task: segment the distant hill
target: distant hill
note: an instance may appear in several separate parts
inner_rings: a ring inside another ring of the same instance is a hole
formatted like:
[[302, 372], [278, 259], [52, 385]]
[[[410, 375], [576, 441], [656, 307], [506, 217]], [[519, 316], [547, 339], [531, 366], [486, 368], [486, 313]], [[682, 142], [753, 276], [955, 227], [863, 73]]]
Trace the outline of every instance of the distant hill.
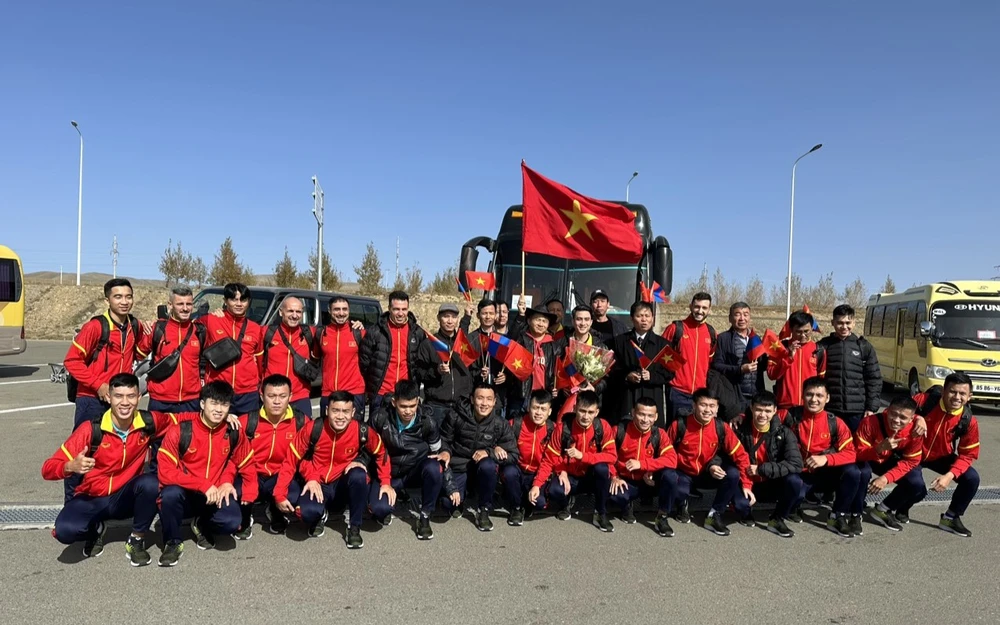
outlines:
[[[25, 281], [37, 284], [60, 284], [60, 273], [51, 271], [39, 271], [25, 274]], [[81, 284], [101, 286], [112, 278], [111, 274], [96, 272], [81, 273]], [[145, 279], [126, 276], [119, 276], [128, 279], [135, 286], [144, 286], [153, 288], [157, 287], [164, 288], [164, 281], [160, 279]], [[64, 272], [62, 278], [62, 285], [75, 285], [75, 272]]]

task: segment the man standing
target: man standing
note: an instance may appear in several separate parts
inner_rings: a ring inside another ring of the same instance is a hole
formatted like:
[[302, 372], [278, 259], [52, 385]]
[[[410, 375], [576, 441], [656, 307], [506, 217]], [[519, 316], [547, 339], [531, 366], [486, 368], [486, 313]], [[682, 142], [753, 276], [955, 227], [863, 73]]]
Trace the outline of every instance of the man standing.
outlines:
[[[206, 362], [204, 376], [206, 384], [218, 381], [224, 381], [232, 386], [235, 393], [231, 407], [231, 414], [242, 415], [259, 410], [260, 406], [259, 384], [261, 379], [258, 361], [263, 355], [263, 335], [261, 326], [247, 317], [252, 295], [248, 287], [240, 283], [230, 283], [224, 286], [223, 295], [224, 301], [222, 311], [200, 317], [198, 321], [208, 329], [204, 351]], [[211, 357], [213, 351], [226, 352], [228, 356], [216, 362]]]
[[565, 307], [562, 301], [556, 298], [554, 298], [545, 303], [545, 309], [551, 314], [555, 316], [555, 322], [549, 325], [549, 333], [555, 341], [559, 341], [565, 336], [566, 332], [563, 323], [565, 311]]
[[[175, 413], [199, 411], [199, 395], [202, 386], [200, 364], [202, 347], [206, 339], [206, 328], [200, 324], [192, 323], [193, 295], [191, 289], [185, 286], [171, 288], [167, 306], [169, 319], [155, 321], [151, 332], [144, 335], [139, 343], [138, 351], [142, 357], [152, 355], [152, 367], [147, 375], [149, 400], [148, 410]], [[172, 360], [176, 360], [172, 371], [165, 370]]]
[[314, 336], [312, 328], [303, 324], [303, 305], [301, 300], [295, 297], [289, 296], [282, 301], [279, 310], [280, 321], [267, 327], [264, 331], [263, 346], [263, 354], [259, 361], [260, 374], [261, 379], [277, 374], [285, 376], [292, 384], [291, 407], [312, 418], [312, 409], [310, 394], [316, 368], [312, 361]]
[[[656, 403], [658, 418], [657, 425], [665, 424], [664, 399], [664, 387], [668, 379], [668, 372], [659, 361], [653, 361], [667, 343], [653, 331], [654, 311], [652, 303], [639, 301], [630, 306], [633, 329], [629, 332], [615, 336], [611, 345], [616, 358], [610, 374], [604, 407], [604, 413], [613, 425], [628, 417], [640, 397], [650, 398]], [[644, 368], [636, 352], [636, 347], [643, 352], [644, 357], [652, 362]]]
[[322, 391], [320, 405], [320, 415], [325, 415], [329, 396], [334, 392], [342, 390], [353, 394], [355, 402], [355, 413], [363, 417], [365, 402], [365, 384], [359, 364], [359, 350], [366, 332], [363, 328], [354, 326], [349, 319], [350, 311], [348, 299], [338, 295], [331, 298], [329, 305], [331, 323], [319, 329], [315, 347], [322, 369]]
[[536, 307], [528, 310], [522, 298], [519, 302], [519, 312], [508, 334], [509, 338], [521, 344], [532, 356], [532, 375], [523, 381], [512, 375], [508, 378], [506, 410], [509, 419], [518, 419], [527, 411], [531, 393], [536, 390], [545, 390], [555, 395], [556, 358], [559, 353], [558, 344], [549, 332], [549, 328], [557, 321], [556, 315], [548, 312], [546, 308]]
[[[497, 312], [498, 304], [492, 300], [484, 299], [477, 304], [477, 316], [479, 323], [479, 328], [468, 333], [469, 342], [480, 352], [480, 356], [470, 367], [470, 371], [475, 378], [493, 384], [501, 384], [494, 379], [502, 373], [502, 364], [498, 361], [494, 361], [487, 352], [486, 345], [490, 335], [495, 332], [500, 333], [497, 323]], [[508, 329], [504, 325], [504, 335]]]
[[[147, 328], [143, 327], [137, 319], [130, 314], [133, 306], [133, 292], [130, 282], [125, 279], [113, 279], [104, 284], [104, 296], [109, 309], [102, 315], [94, 317], [84, 324], [74, 339], [64, 359], [64, 365], [71, 379], [67, 383], [71, 401], [75, 401], [74, 431], [82, 424], [100, 416], [110, 407], [109, 380], [118, 373], [132, 373], [136, 359], [137, 348]], [[80, 476], [72, 475], [65, 480], [65, 501], [69, 501], [80, 482]]]
[[508, 330], [509, 316], [509, 304], [505, 301], [498, 301], [496, 304], [496, 317], [495, 332], [505, 336]]
[[715, 329], [707, 321], [712, 301], [711, 295], [704, 292], [698, 292], [693, 297], [689, 307], [690, 313], [686, 319], [676, 321], [666, 327], [662, 337], [684, 358], [684, 363], [670, 381], [668, 404], [671, 419], [675, 419], [680, 416], [690, 414], [693, 408], [692, 394], [698, 389], [706, 387], [708, 371], [716, 350], [717, 336]]
[[425, 353], [421, 360], [429, 362], [437, 362], [436, 368], [431, 370], [425, 382], [425, 392], [426, 404], [433, 413], [436, 423], [440, 425], [456, 404], [458, 398], [471, 396], [474, 380], [470, 371], [460, 357], [452, 357], [459, 324], [459, 309], [455, 304], [445, 303], [440, 306], [437, 314], [439, 328], [434, 337], [449, 347], [449, 356], [442, 363], [441, 354], [432, 349], [430, 340], [424, 344]]
[[833, 333], [819, 341], [817, 347], [825, 355], [825, 376], [831, 396], [827, 409], [841, 418], [852, 432], [856, 432], [862, 419], [877, 412], [881, 404], [882, 378], [880, 368], [875, 350], [867, 340], [854, 334], [855, 310], [846, 303], [833, 309]]
[[595, 289], [590, 296], [590, 305], [593, 310], [593, 322], [592, 331], [596, 333], [604, 344], [610, 345], [614, 337], [628, 332], [628, 328], [616, 317], [609, 317], [608, 313], [610, 306], [609, 298], [606, 292], [601, 289]]
[[740, 391], [741, 401], [740, 414], [745, 414], [749, 408], [751, 397], [764, 390], [767, 356], [762, 356], [753, 362], [749, 358], [747, 352], [751, 329], [751, 311], [749, 305], [744, 302], [738, 302], [731, 305], [729, 313], [730, 329], [718, 335], [716, 352], [712, 362], [712, 368], [721, 373]]
[[416, 318], [409, 310], [409, 295], [402, 291], [394, 291], [389, 294], [389, 311], [383, 314], [377, 323], [369, 329], [362, 343], [360, 355], [361, 371], [365, 378], [366, 390], [371, 400], [370, 408], [373, 413], [386, 401], [399, 381], [410, 380], [421, 382], [428, 378], [432, 363], [423, 360], [424, 348], [427, 338], [423, 330], [418, 326]]
[[825, 369], [823, 352], [812, 339], [813, 321], [812, 315], [803, 311], [797, 311], [791, 314], [787, 323], [791, 336], [783, 341], [787, 349], [787, 356], [779, 359], [769, 359], [767, 367], [767, 377], [774, 381], [774, 392], [777, 398], [779, 411], [804, 406], [804, 382], [814, 377], [822, 377]]

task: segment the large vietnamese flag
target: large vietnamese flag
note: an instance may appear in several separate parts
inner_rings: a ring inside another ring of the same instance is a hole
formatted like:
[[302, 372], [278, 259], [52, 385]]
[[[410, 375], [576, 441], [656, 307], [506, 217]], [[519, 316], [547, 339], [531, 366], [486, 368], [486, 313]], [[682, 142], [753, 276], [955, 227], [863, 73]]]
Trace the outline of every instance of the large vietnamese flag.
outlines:
[[533, 171], [522, 162], [523, 196], [522, 234], [524, 251], [568, 259], [602, 262], [636, 263], [642, 258], [643, 244], [634, 224], [635, 217], [630, 210], [619, 204], [593, 199], [582, 195]]

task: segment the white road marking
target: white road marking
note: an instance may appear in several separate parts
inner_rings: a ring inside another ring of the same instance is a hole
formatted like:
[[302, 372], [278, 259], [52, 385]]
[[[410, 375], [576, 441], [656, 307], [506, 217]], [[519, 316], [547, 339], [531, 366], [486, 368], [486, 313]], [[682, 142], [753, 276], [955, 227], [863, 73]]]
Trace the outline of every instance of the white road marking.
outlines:
[[0, 363], [0, 368], [4, 367], [13, 368], [38, 367], [49, 366], [51, 363], [26, 364], [18, 364], [4, 363]]
[[40, 380], [26, 380], [18, 381], [0, 382], [0, 386], [6, 385], [23, 384], [31, 383], [50, 382], [50, 380], [46, 379], [42, 379]]
[[69, 406], [73, 406], [74, 404], [70, 402], [65, 402], [63, 403], [53, 404], [16, 408], [0, 410], [0, 414], [6, 414], [30, 411], [53, 408], [57, 408]]

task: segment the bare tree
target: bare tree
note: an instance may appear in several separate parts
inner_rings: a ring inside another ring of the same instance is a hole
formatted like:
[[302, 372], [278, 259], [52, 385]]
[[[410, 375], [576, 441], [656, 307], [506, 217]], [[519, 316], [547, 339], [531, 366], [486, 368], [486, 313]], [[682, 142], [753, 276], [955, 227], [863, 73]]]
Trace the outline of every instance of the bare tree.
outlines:
[[890, 275], [887, 275], [886, 279], [882, 287], [882, 293], [892, 294], [896, 292], [896, 286]]
[[745, 290], [744, 301], [752, 307], [760, 307], [765, 305], [766, 299], [765, 287], [759, 276], [754, 275], [748, 283]]

